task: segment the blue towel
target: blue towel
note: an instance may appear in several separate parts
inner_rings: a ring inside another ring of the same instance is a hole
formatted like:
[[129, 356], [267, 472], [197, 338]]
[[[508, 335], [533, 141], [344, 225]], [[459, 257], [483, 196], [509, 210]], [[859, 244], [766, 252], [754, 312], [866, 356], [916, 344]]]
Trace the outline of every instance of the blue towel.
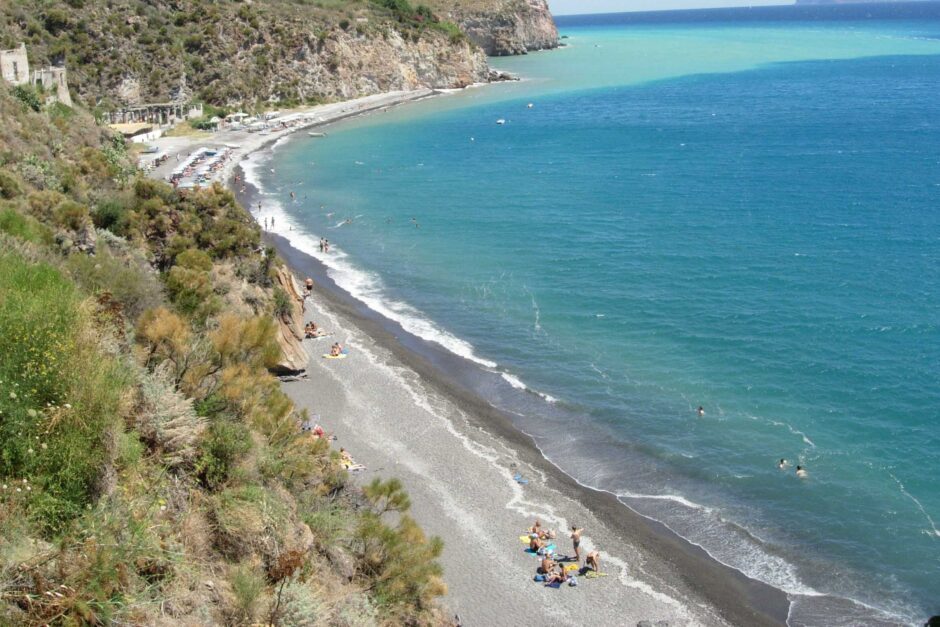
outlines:
[[561, 583], [556, 581], [556, 582], [551, 583], [549, 584], [545, 584], [546, 587], [551, 587], [557, 589], [561, 588]]

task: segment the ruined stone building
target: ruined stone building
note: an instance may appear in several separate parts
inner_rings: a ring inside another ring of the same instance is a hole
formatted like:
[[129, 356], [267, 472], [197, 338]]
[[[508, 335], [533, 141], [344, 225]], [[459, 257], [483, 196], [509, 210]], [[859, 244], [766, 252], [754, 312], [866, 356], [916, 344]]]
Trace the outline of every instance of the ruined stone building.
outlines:
[[26, 47], [22, 42], [19, 47], [11, 50], [0, 50], [0, 70], [3, 80], [13, 85], [19, 85], [28, 84], [30, 80], [29, 68]]
[[67, 73], [65, 67], [58, 67], [50, 66], [33, 72], [32, 77], [33, 84], [41, 87], [46, 94], [49, 100], [56, 100], [68, 106], [72, 106], [72, 102], [70, 96], [67, 83]]
[[64, 67], [49, 66], [30, 72], [26, 46], [22, 42], [17, 49], [5, 50], [0, 50], [0, 70], [3, 80], [13, 85], [19, 85], [32, 84], [41, 88], [45, 95], [47, 103], [57, 101], [72, 107], [72, 103], [67, 84], [67, 73]]

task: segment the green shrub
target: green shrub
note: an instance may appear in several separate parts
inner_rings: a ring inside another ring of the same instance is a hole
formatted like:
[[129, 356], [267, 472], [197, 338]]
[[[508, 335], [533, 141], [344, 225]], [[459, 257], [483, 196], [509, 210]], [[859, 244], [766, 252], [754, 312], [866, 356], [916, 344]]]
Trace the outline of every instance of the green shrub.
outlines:
[[24, 106], [33, 111], [39, 112], [42, 106], [36, 89], [29, 85], [17, 85], [13, 90], [14, 95]]
[[81, 310], [79, 297], [73, 285], [58, 271], [45, 264], [29, 264], [20, 258], [9, 254], [0, 256], [0, 336], [5, 339], [0, 358], [0, 476], [6, 481], [28, 480], [31, 487], [27, 510], [42, 530], [50, 534], [81, 512], [96, 496], [98, 480], [108, 458], [109, 434], [121, 424], [121, 402], [127, 378], [116, 362], [99, 351], [89, 318]]
[[235, 619], [240, 623], [246, 624], [251, 623], [260, 612], [260, 605], [265, 589], [265, 580], [262, 574], [248, 565], [243, 565], [234, 569], [229, 579], [234, 596], [235, 604]]
[[8, 199], [12, 199], [22, 194], [22, 188], [16, 176], [12, 173], [5, 170], [0, 170], [0, 198]]
[[220, 307], [218, 299], [213, 292], [213, 286], [208, 272], [195, 270], [180, 266], [174, 266], [166, 276], [165, 284], [168, 295], [180, 312], [192, 318], [198, 322], [203, 322], [210, 316], [217, 312]]
[[129, 208], [122, 202], [118, 199], [113, 198], [100, 203], [91, 214], [92, 219], [96, 227], [100, 229], [105, 229], [122, 236], [126, 235], [129, 229], [130, 215]]
[[52, 238], [51, 232], [46, 227], [30, 216], [25, 215], [10, 207], [0, 208], [0, 231], [7, 233], [22, 240], [34, 243], [47, 243], [51, 242]]
[[87, 207], [78, 203], [71, 201], [67, 201], [58, 205], [55, 209], [54, 214], [54, 218], [56, 225], [75, 231], [83, 227], [89, 219], [89, 211]]
[[212, 267], [212, 261], [208, 255], [202, 251], [194, 249], [187, 249], [175, 257], [175, 264], [180, 267], [196, 271], [207, 272], [211, 271]]
[[196, 464], [196, 472], [204, 486], [213, 490], [222, 487], [229, 479], [235, 467], [242, 457], [250, 451], [252, 447], [251, 434], [242, 424], [220, 420], [211, 425], [200, 447], [200, 455]]
[[94, 296], [107, 293], [122, 306], [125, 314], [132, 320], [136, 320], [144, 311], [159, 306], [163, 301], [161, 286], [155, 274], [146, 268], [126, 263], [115, 257], [104, 247], [100, 246], [94, 258], [86, 255], [71, 255], [66, 262], [66, 267], [75, 281], [86, 291]]
[[[372, 582], [376, 601], [394, 611], [400, 608], [407, 612], [408, 608], [427, 609], [436, 597], [446, 593], [446, 588], [441, 580], [442, 568], [436, 561], [443, 551], [443, 541], [436, 537], [428, 539], [415, 521], [405, 513], [410, 507], [410, 501], [397, 478], [384, 482], [376, 478], [363, 492], [372, 509], [362, 515], [356, 533], [356, 545], [359, 551], [359, 572]], [[382, 519], [387, 512], [399, 513], [397, 527], [388, 526]]]
[[291, 299], [285, 291], [279, 287], [278, 287], [273, 290], [273, 308], [275, 316], [280, 317], [285, 317], [289, 315], [294, 307]]

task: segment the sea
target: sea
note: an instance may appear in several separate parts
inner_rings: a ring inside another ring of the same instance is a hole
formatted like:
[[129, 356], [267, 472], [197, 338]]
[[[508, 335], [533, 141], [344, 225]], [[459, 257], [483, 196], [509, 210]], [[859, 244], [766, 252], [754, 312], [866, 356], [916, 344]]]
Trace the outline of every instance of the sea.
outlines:
[[[276, 217], [274, 230], [324, 263], [337, 285], [375, 312], [465, 364], [454, 376], [512, 417], [551, 461], [582, 484], [616, 494], [626, 507], [665, 525], [724, 564], [788, 593], [791, 625], [919, 624], [940, 611], [940, 3], [920, 2], [558, 17], [564, 48], [490, 62], [523, 80], [472, 88], [328, 127], [326, 138], [301, 133], [252, 159], [245, 170], [264, 195], [259, 218]], [[330, 240], [330, 253], [319, 252], [320, 237]], [[805, 466], [809, 477], [797, 479], [795, 465]]]

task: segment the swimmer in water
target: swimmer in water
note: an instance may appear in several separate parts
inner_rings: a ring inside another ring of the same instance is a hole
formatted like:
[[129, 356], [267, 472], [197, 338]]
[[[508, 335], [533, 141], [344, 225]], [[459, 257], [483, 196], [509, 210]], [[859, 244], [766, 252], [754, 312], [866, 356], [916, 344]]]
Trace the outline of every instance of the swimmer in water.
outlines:
[[803, 467], [798, 465], [796, 468], [796, 473], [797, 477], [802, 478], [806, 478], [808, 477], [808, 473]]
[[778, 468], [783, 469], [788, 468], [789, 464], [786, 459], [782, 458], [781, 458], [778, 464]]
[[697, 410], [697, 414], [699, 417], [703, 417], [705, 415], [705, 411], [703, 407], [701, 406], [699, 406]]

